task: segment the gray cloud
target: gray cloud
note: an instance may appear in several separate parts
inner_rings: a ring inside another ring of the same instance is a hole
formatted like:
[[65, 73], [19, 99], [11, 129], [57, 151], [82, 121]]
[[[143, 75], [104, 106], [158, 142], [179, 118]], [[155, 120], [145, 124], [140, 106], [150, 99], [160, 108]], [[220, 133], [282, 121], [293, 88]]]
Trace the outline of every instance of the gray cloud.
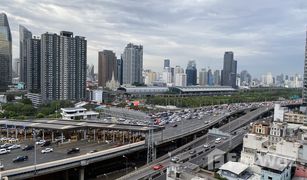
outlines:
[[302, 73], [303, 69], [305, 30], [307, 19], [307, 2], [303, 0], [284, 1], [276, 0], [267, 1], [263, 0], [252, 1], [236, 0], [231, 1], [223, 0], [171, 0], [167, 1], [157, 0], [146, 1], [136, 0], [121, 1], [117, 0], [93, 0], [89, 1], [81, 0], [68, 1], [46, 0], [2, 0], [0, 3], [2, 10], [8, 14], [13, 36], [13, 51], [14, 57], [18, 57], [18, 24], [23, 24], [35, 34], [39, 35], [47, 31], [54, 32], [65, 30], [73, 31], [77, 35], [86, 36], [88, 41], [88, 62], [97, 65], [97, 52], [104, 49], [114, 50], [119, 57], [126, 44], [130, 42], [144, 45], [144, 66], [160, 72], [164, 58], [170, 58], [172, 65], [179, 65], [186, 67], [187, 60], [196, 59], [198, 68], [209, 67], [220, 70], [224, 51], [233, 50], [238, 61], [239, 70], [245, 69], [258, 76], [262, 73], [270, 71], [276, 74], [282, 72], [291, 74]]

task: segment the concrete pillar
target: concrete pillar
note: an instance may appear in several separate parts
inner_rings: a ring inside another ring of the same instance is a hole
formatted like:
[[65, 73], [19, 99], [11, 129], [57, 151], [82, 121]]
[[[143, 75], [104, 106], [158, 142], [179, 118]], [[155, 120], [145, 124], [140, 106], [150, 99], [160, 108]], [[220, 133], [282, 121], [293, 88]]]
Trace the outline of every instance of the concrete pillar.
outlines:
[[27, 131], [25, 127], [24, 132], [24, 141], [26, 141], [26, 137]]
[[15, 132], [15, 137], [17, 140], [18, 133], [18, 129], [16, 127]]
[[103, 131], [103, 142], [107, 141], [106, 140], [106, 134], [105, 130], [101, 130]]
[[79, 180], [84, 180], [84, 168], [80, 168], [79, 173]]
[[135, 133], [133, 131], [132, 136], [132, 143], [136, 142], [135, 141]]
[[113, 138], [112, 136], [112, 141], [115, 142], [115, 135], [114, 130], [112, 130], [112, 134]]
[[96, 134], [95, 129], [93, 130], [94, 136], [94, 142], [96, 139]]
[[54, 140], [54, 132], [52, 130], [51, 135], [52, 143]]
[[86, 140], [87, 138], [86, 134], [86, 130], [83, 130], [83, 139]]
[[42, 139], [44, 140], [45, 139], [44, 136], [44, 128], [42, 131]]
[[125, 141], [125, 135], [123, 130], [122, 132], [123, 138], [122, 136], [123, 140], [124, 141], [122, 141], [124, 145]]
[[61, 143], [63, 143], [64, 135], [63, 137], [63, 132], [61, 132]]

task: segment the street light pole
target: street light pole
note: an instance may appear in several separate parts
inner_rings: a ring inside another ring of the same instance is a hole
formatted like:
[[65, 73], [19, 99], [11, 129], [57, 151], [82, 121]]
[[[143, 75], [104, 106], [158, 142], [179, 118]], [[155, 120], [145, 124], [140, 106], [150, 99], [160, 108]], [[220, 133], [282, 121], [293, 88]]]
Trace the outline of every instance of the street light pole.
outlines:
[[37, 162], [36, 155], [36, 133], [35, 129], [33, 129], [34, 143], [34, 175], [36, 175], [36, 160]]

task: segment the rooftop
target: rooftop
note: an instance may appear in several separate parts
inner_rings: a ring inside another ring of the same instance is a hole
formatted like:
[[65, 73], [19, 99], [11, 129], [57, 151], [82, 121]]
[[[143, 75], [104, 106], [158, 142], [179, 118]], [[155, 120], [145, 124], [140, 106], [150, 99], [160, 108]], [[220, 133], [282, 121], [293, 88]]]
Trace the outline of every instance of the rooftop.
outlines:
[[239, 162], [234, 162], [230, 161], [222, 165], [219, 169], [222, 170], [226, 170], [231, 172], [237, 175], [239, 175], [243, 172], [248, 168], [248, 167], [249, 166]]
[[198, 92], [204, 92], [208, 91], [206, 92], [215, 91], [237, 91], [234, 88], [226, 86], [187, 86], [183, 87], [174, 87], [184, 92], [191, 92], [189, 91]]
[[291, 162], [291, 161], [280, 156], [273, 155], [269, 154], [267, 154], [263, 156], [258, 156], [258, 160], [255, 163], [255, 164], [264, 168], [272, 169], [278, 171], [282, 172], [284, 169], [288, 167]]
[[74, 107], [70, 108], [61, 108], [62, 111], [86, 111], [87, 109], [80, 107]]

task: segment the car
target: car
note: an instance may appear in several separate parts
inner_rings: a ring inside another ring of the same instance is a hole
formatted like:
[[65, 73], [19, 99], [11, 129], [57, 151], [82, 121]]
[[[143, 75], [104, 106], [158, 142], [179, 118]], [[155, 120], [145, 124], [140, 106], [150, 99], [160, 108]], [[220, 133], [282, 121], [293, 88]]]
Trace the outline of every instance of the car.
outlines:
[[71, 148], [73, 149], [69, 149], [67, 152], [67, 154], [71, 154], [78, 153], [80, 152], [80, 148]]
[[17, 156], [14, 160], [13, 158], [13, 163], [18, 162], [20, 162], [28, 160], [28, 156]]
[[10, 150], [4, 149], [0, 149], [0, 155], [10, 153]]
[[51, 141], [45, 141], [41, 146], [41, 147], [45, 147], [51, 145]]
[[47, 141], [43, 140], [40, 140], [36, 142], [36, 145], [41, 145], [45, 143]]
[[175, 163], [177, 163], [179, 160], [179, 158], [175, 156], [176, 157], [171, 158], [171, 161]]
[[47, 153], [53, 152], [53, 148], [46, 148], [42, 150], [41, 151], [42, 154]]
[[22, 147], [22, 151], [26, 151], [34, 149], [34, 145], [26, 145], [23, 149]]
[[7, 143], [4, 144], [0, 146], [2, 148], [7, 148], [11, 146], [13, 144]]
[[177, 127], [179, 125], [175, 124], [171, 127]]
[[204, 144], [203, 147], [206, 148], [210, 147], [210, 145], [208, 144]]
[[221, 143], [221, 138], [217, 138], [215, 141], [216, 145], [217, 144]]
[[224, 140], [225, 140], [228, 138], [226, 137], [221, 138]]
[[10, 150], [21, 148], [21, 145], [17, 144], [14, 144], [10, 146], [7, 148]]
[[163, 167], [163, 165], [159, 164], [155, 165], [151, 168], [154, 170], [161, 170]]
[[196, 152], [196, 150], [192, 150], [188, 153], [191, 154], [195, 154]]
[[95, 149], [96, 150], [92, 150], [88, 153], [94, 153], [99, 151]]

